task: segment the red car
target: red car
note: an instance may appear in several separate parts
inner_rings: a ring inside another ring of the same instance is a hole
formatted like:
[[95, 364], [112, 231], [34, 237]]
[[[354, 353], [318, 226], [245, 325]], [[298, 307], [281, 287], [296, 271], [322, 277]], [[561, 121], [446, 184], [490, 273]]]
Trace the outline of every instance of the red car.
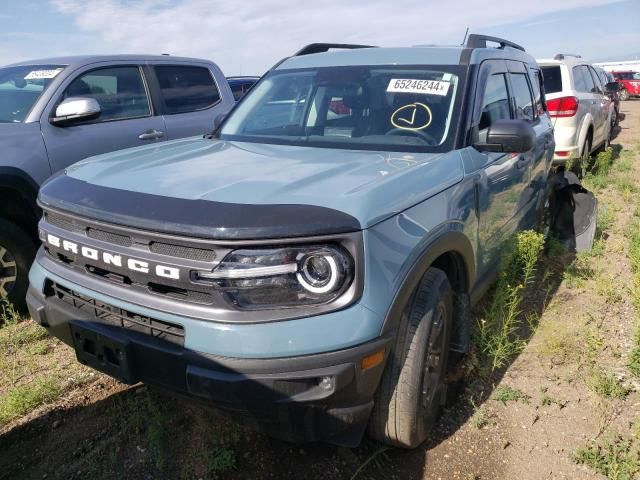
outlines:
[[619, 92], [620, 100], [627, 100], [631, 96], [640, 96], [640, 73], [632, 71], [614, 71], [612, 73], [614, 77], [621, 85], [621, 89]]

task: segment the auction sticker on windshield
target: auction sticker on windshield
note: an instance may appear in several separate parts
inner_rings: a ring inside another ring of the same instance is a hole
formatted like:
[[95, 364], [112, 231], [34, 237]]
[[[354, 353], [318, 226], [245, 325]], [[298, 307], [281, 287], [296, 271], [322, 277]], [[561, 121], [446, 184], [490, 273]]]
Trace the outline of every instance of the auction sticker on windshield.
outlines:
[[59, 69], [37, 70], [32, 71], [25, 76], [23, 80], [44, 79], [51, 79], [58, 75], [63, 69], [61, 68], [57, 68]]
[[446, 96], [451, 82], [432, 80], [404, 79], [391, 79], [386, 92], [407, 93], [428, 94]]

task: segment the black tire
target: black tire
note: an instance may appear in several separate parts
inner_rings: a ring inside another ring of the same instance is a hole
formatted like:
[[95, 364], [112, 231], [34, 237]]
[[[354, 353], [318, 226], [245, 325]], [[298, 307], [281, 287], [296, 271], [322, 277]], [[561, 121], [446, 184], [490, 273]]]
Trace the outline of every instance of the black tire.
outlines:
[[36, 246], [32, 238], [16, 225], [0, 218], [0, 297], [6, 296], [11, 303], [21, 312], [26, 312], [26, 294], [28, 286], [28, 273], [36, 252]]
[[580, 179], [585, 176], [591, 160], [591, 156], [592, 140], [589, 134], [585, 139], [579, 159], [579, 161], [573, 166], [572, 170]]
[[401, 318], [394, 347], [388, 360], [380, 385], [376, 394], [375, 405], [369, 424], [369, 435], [379, 441], [396, 447], [413, 448], [421, 444], [432, 429], [446, 395], [445, 380], [453, 307], [453, 296], [451, 287], [446, 275], [439, 269], [429, 268], [408, 303]]

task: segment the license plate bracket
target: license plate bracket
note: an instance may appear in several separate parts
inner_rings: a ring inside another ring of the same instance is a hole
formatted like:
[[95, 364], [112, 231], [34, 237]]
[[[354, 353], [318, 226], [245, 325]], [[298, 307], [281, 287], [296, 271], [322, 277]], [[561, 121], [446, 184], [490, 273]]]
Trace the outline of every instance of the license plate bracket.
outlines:
[[132, 373], [130, 362], [130, 341], [101, 325], [78, 321], [71, 321], [70, 325], [76, 356], [78, 361], [92, 368], [107, 374], [129, 385], [137, 382]]

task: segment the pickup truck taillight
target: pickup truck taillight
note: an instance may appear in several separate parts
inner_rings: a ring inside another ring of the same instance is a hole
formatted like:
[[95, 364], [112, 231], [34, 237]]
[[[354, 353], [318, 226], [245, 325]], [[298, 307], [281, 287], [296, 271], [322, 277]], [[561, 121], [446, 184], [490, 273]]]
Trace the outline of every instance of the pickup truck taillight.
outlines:
[[571, 96], [563, 97], [550, 100], [547, 100], [548, 113], [552, 117], [571, 117], [577, 114], [578, 106], [579, 102], [577, 97]]

